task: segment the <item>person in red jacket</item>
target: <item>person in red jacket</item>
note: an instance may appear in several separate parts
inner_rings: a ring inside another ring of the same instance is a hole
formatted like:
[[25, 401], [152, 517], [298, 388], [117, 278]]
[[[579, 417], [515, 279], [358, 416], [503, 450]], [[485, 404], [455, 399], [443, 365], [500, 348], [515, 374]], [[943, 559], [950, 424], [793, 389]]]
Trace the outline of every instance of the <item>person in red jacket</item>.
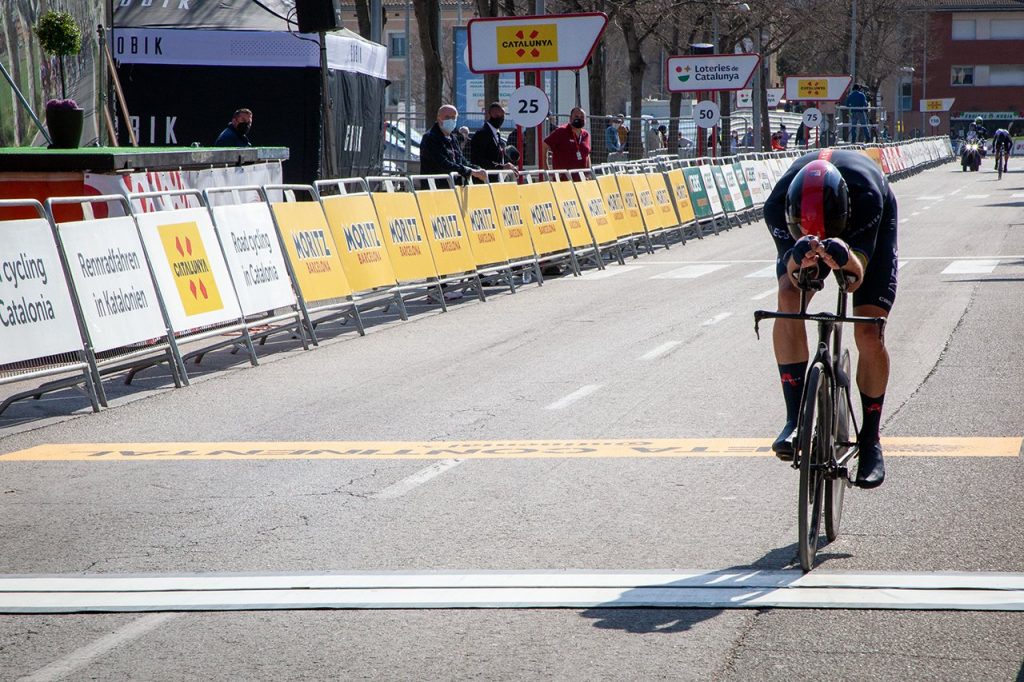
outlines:
[[590, 133], [584, 128], [586, 121], [586, 113], [582, 108], [574, 107], [570, 113], [570, 120], [568, 124], [555, 128], [543, 141], [552, 150], [552, 164], [554, 169], [581, 169], [590, 167], [591, 143]]

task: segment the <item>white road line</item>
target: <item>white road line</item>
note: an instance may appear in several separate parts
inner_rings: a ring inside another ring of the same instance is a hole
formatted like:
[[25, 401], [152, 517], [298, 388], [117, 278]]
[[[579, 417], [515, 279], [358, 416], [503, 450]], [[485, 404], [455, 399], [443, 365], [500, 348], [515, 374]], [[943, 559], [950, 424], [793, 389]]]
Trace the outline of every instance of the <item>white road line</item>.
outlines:
[[402, 496], [419, 486], [460, 464], [464, 460], [452, 459], [447, 459], [435, 463], [418, 471], [410, 476], [403, 479], [370, 496], [375, 499], [394, 499]]
[[719, 270], [729, 266], [727, 264], [705, 263], [697, 263], [688, 265], [671, 271], [653, 276], [649, 279], [693, 279]]
[[963, 196], [966, 199], [981, 199], [988, 198], [991, 194], [968, 194]]
[[952, 195], [955, 195], [961, 192], [963, 188], [958, 188], [949, 193]]
[[900, 224], [902, 224], [908, 222], [909, 222], [909, 218], [904, 218], [899, 220]]
[[940, 201], [946, 197], [943, 196], [919, 196], [916, 200]]
[[903, 269], [907, 264], [907, 261], [903, 260], [898, 261], [897, 269], [898, 271]]
[[955, 260], [943, 270], [941, 274], [990, 274], [995, 268], [999, 264], [999, 260]]
[[751, 297], [751, 300], [760, 300], [768, 297], [778, 292], [778, 287], [773, 287]]
[[931, 206], [924, 206], [920, 208], [923, 210], [928, 210], [933, 207]]
[[[833, 572], [823, 569], [806, 574], [796, 570], [725, 570], [631, 571], [530, 571], [339, 573], [293, 575], [272, 574], [157, 576], [82, 576], [8, 577], [0, 579], [0, 613], [42, 613], [152, 611], [210, 611], [333, 608], [388, 609], [413, 608], [625, 608], [648, 607], [675, 608], [824, 608], [1024, 611], [1024, 573], [929, 573]], [[139, 620], [128, 636], [139, 636], [142, 625], [156, 626]]]
[[575, 278], [570, 278], [570, 281], [576, 281], [585, 280], [589, 281], [606, 279], [620, 274], [635, 270], [642, 269], [642, 265], [626, 265], [624, 266], [609, 266], [602, 270], [594, 270], [585, 272], [582, 276]]
[[701, 323], [701, 327], [711, 326], [726, 319], [731, 316], [732, 316], [732, 312], [723, 312]]
[[1013, 198], [1024, 198], [1024, 193], [1014, 193], [1010, 196]]
[[666, 353], [681, 344], [681, 341], [671, 341], [662, 344], [649, 351], [638, 358], [640, 361], [647, 361], [655, 359]]
[[776, 266], [773, 264], [744, 276], [747, 278], [776, 278]]
[[911, 213], [911, 216], [916, 216], [920, 215], [920, 212], [918, 211]]
[[552, 403], [547, 405], [545, 409], [552, 410], [562, 409], [590, 395], [600, 389], [602, 385], [598, 384], [586, 385], [575, 391]]
[[177, 613], [152, 613], [132, 621], [114, 632], [80, 648], [27, 676], [20, 678], [19, 682], [49, 682], [62, 679], [88, 665], [95, 659], [100, 657], [119, 646], [142, 636], [178, 615]]

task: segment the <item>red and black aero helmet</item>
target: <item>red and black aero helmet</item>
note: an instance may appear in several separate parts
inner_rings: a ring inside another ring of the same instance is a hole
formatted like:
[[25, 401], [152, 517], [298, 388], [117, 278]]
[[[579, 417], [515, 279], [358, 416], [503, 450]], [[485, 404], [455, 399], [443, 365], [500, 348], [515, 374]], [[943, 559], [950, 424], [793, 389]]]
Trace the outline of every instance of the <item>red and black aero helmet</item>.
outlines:
[[839, 237], [845, 229], [850, 209], [848, 188], [838, 169], [828, 161], [819, 159], [810, 162], [797, 173], [788, 189], [786, 201], [786, 215], [788, 228], [794, 240], [809, 235], [822, 239]]

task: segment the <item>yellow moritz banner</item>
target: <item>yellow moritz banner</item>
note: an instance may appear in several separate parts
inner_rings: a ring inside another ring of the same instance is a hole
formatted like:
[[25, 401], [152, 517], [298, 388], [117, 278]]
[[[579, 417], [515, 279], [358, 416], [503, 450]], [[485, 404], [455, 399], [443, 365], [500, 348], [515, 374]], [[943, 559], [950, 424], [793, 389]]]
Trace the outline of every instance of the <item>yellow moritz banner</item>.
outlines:
[[373, 203], [368, 194], [351, 194], [340, 196], [331, 196], [323, 198], [323, 206], [334, 241], [339, 247], [339, 256], [353, 291], [366, 291], [396, 284], [396, 278]]
[[676, 212], [671, 193], [666, 184], [665, 176], [659, 172], [646, 173], [647, 182], [659, 217], [659, 224], [661, 228], [671, 228], [679, 224], [677, 220]]
[[667, 180], [672, 189], [672, 193], [676, 206], [680, 223], [684, 225], [694, 220], [695, 215], [689, 195], [685, 176], [682, 169], [679, 168], [668, 171]]
[[557, 181], [550, 183], [558, 209], [561, 213], [562, 221], [573, 247], [580, 248], [594, 247], [594, 238], [590, 230], [574, 187], [574, 183], [570, 181]]
[[558, 62], [558, 32], [556, 23], [544, 24], [502, 26], [496, 27], [497, 47], [497, 60], [499, 64], [521, 64]]
[[197, 224], [193, 222], [159, 225], [158, 231], [175, 283], [185, 313], [188, 317], [222, 309], [223, 304]]
[[622, 194], [615, 176], [611, 174], [598, 177], [597, 182], [608, 210], [612, 226], [615, 231], [617, 238], [623, 238], [633, 234], [633, 222], [627, 214]]
[[[509, 259], [514, 260], [533, 257], [535, 254], [528, 224], [524, 215], [524, 209], [520, 202], [520, 195], [519, 186], [515, 183], [491, 183], [489, 187], [497, 219], [504, 238], [504, 243]], [[484, 185], [475, 185], [470, 187], [470, 197], [474, 190], [483, 189]]]
[[401, 282], [420, 281], [436, 277], [437, 273], [432, 255], [423, 230], [420, 212], [415, 198], [411, 192], [375, 192], [371, 195], [382, 230], [384, 239], [396, 277]]
[[443, 189], [415, 191], [415, 195], [419, 206], [424, 228], [438, 274], [443, 276], [474, 271], [476, 266], [460, 208], [454, 190], [449, 188]]
[[659, 214], [655, 206], [652, 194], [646, 176], [642, 175], [631, 176], [642, 216], [645, 224], [648, 230], [655, 230], [661, 227]]
[[[489, 187], [485, 185], [471, 185], [460, 188], [462, 200], [464, 222], [468, 227], [471, 246], [477, 266], [482, 266], [508, 262], [509, 259], [503, 234], [499, 226], [494, 204]], [[521, 232], [525, 235], [525, 228], [521, 228]]]
[[644, 223], [642, 214], [637, 197], [637, 190], [633, 182], [634, 175], [621, 173], [616, 175], [620, 192], [622, 196], [628, 223], [630, 224], [633, 230], [630, 234], [638, 234], [644, 232]]
[[542, 255], [565, 252], [569, 249], [568, 237], [562, 224], [560, 213], [556, 206], [550, 182], [538, 182], [518, 185], [521, 198], [521, 205], [525, 211], [534, 245], [538, 255]]
[[611, 221], [611, 217], [596, 180], [590, 179], [573, 183], [581, 205], [585, 213], [593, 235], [597, 242], [602, 245], [617, 242], [618, 236]]
[[345, 297], [353, 292], [340, 262], [336, 245], [318, 201], [272, 203], [271, 207], [276, 219], [301, 292], [306, 301], [313, 302]]

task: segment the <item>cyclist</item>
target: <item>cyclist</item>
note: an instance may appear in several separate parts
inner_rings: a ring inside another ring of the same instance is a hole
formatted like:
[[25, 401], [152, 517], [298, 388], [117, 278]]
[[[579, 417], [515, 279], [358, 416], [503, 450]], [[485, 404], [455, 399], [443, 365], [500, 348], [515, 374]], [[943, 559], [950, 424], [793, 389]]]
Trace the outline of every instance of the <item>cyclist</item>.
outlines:
[[[859, 316], [888, 317], [897, 289], [897, 202], [884, 175], [873, 161], [859, 151], [827, 149], [810, 153], [796, 160], [775, 186], [764, 207], [764, 217], [777, 248], [778, 310], [798, 313], [800, 293], [796, 278], [800, 268], [817, 268], [817, 280], [825, 277], [830, 269], [841, 269], [854, 280], [847, 289], [853, 294], [853, 313]], [[856, 372], [863, 413], [859, 438], [860, 453], [856, 482], [862, 489], [881, 486], [885, 475], [879, 428], [889, 372], [889, 355], [875, 326], [857, 324], [853, 332], [860, 357]], [[802, 321], [776, 320], [773, 330], [773, 341], [786, 407], [786, 423], [773, 445], [773, 451], [784, 461], [793, 459], [793, 438], [809, 356], [806, 333]]]
[[1007, 160], [1012, 150], [1014, 143], [1009, 131], [1003, 127], [995, 131], [992, 138], [992, 150], [996, 160], [996, 164], [995, 169], [998, 170], [998, 164], [1000, 160], [998, 152], [1001, 148], [1003, 152], [1002, 160], [1004, 172], [1007, 166]]

